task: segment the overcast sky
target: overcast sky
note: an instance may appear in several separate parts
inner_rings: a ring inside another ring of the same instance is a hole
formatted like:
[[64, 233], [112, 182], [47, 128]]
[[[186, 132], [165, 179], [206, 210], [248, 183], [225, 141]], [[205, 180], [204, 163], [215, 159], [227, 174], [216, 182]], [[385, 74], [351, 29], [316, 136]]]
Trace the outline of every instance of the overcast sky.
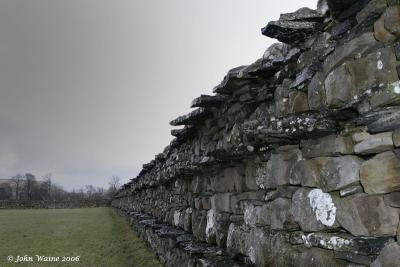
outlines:
[[39, 176], [51, 172], [54, 181], [68, 189], [77, 188], [87, 184], [105, 187], [110, 176], [117, 175], [125, 181], [136, 176], [143, 164], [151, 160], [171, 141], [169, 121], [188, 112], [191, 100], [202, 94], [211, 94], [213, 87], [220, 82], [228, 70], [239, 65], [249, 64], [261, 57], [266, 48], [275, 41], [261, 35], [260, 30], [268, 21], [278, 19], [280, 13], [294, 11], [303, 6], [315, 7], [317, 0], [282, 0], [278, 1], [258, 0], [98, 0], [1, 0], [0, 5], [0, 178], [8, 178], [14, 174], [31, 172]]

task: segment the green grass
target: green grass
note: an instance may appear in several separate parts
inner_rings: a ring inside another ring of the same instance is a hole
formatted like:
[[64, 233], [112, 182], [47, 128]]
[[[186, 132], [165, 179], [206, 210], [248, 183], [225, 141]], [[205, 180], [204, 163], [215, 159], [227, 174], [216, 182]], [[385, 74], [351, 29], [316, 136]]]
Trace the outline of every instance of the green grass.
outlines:
[[[130, 228], [127, 222], [116, 214], [109, 208], [90, 208], [86, 209], [60, 209], [38, 210], [0, 210], [0, 266], [83, 266], [88, 267], [117, 266], [154, 267], [161, 266], [156, 257], [134, 233]], [[54, 256], [64, 257], [73, 256], [80, 256], [79, 262], [66, 262], [38, 263], [35, 255]], [[19, 264], [6, 262], [9, 255], [14, 257], [27, 255], [33, 257], [34, 262]]]

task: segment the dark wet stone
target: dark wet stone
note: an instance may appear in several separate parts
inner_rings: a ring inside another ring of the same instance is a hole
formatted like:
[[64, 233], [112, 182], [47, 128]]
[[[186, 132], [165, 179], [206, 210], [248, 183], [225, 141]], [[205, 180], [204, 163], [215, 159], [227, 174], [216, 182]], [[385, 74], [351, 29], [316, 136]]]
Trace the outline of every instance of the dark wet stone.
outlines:
[[208, 95], [201, 95], [201, 96], [197, 98], [192, 101], [191, 108], [200, 107], [205, 107], [203, 108], [210, 107], [218, 107], [224, 102], [227, 100], [227, 97], [223, 95], [216, 95], [212, 96]]
[[384, 201], [386, 205], [393, 207], [400, 208], [400, 192], [393, 192], [384, 196]]
[[339, 251], [334, 253], [336, 258], [359, 264], [360, 264], [368, 266], [375, 260], [376, 256], [371, 256], [361, 255], [349, 252], [343, 252]]
[[356, 20], [354, 19], [348, 19], [344, 21], [333, 27], [331, 31], [332, 37], [336, 39], [341, 37], [342, 35], [346, 33], [353, 28], [356, 23]]
[[322, 65], [320, 63], [316, 63], [312, 65], [307, 67], [297, 74], [296, 77], [295, 81], [290, 85], [290, 88], [298, 87], [299, 86], [306, 82], [311, 80], [316, 72], [322, 69]]
[[249, 76], [248, 73], [244, 72], [244, 70], [249, 66], [240, 66], [230, 70], [219, 85], [214, 88], [213, 91], [214, 93], [227, 94], [231, 94], [236, 90], [240, 89], [247, 85], [248, 85], [256, 80], [256, 78]]
[[282, 14], [280, 16], [279, 21], [308, 21], [323, 22], [324, 18], [323, 14], [317, 10], [315, 10], [308, 8], [301, 8], [295, 12]]
[[355, 3], [359, 0], [328, 0], [328, 6], [330, 11], [333, 15], [337, 15], [341, 12], [349, 8]]
[[323, 24], [317, 22], [307, 21], [275, 21], [268, 23], [268, 25], [262, 29], [262, 34], [269, 37], [274, 38], [284, 43], [293, 44], [297, 45], [304, 42], [307, 38], [321, 30], [323, 26]]

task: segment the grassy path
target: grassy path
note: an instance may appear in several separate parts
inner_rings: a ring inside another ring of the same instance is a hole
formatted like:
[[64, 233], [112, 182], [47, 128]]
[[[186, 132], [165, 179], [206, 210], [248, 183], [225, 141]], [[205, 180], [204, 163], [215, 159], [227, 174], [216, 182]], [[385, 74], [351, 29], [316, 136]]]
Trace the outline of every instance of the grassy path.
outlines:
[[[161, 266], [156, 257], [133, 232], [125, 220], [117, 215], [109, 208], [92, 208], [88, 209], [64, 209], [42, 210], [0, 210], [0, 266], [79, 266], [92, 267], [113, 266], [122, 267], [126, 266], [145, 267], [156, 267]], [[36, 255], [59, 257], [59, 262], [38, 262]], [[33, 262], [27, 262], [20, 264], [15, 263], [17, 257], [26, 255], [32, 258]], [[75, 257], [79, 255], [79, 262], [61, 262], [64, 257]], [[13, 256], [13, 263], [8, 263], [8, 256]]]

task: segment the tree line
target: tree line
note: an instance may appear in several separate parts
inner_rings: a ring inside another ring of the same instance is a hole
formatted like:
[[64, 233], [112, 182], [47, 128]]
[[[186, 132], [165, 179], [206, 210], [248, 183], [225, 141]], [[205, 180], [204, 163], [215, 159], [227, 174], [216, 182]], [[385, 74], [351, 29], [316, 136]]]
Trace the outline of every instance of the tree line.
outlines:
[[52, 181], [52, 174], [50, 173], [44, 175], [39, 179], [34, 175], [30, 173], [25, 174], [18, 174], [13, 176], [9, 179], [2, 181], [0, 185], [0, 200], [13, 200], [17, 201], [30, 200], [55, 200], [59, 201], [78, 200], [86, 199], [91, 200], [110, 199], [117, 192], [120, 187], [121, 182], [119, 176], [112, 176], [109, 180], [109, 188], [98, 187], [91, 185], [86, 185], [78, 189], [66, 190], [61, 186]]

